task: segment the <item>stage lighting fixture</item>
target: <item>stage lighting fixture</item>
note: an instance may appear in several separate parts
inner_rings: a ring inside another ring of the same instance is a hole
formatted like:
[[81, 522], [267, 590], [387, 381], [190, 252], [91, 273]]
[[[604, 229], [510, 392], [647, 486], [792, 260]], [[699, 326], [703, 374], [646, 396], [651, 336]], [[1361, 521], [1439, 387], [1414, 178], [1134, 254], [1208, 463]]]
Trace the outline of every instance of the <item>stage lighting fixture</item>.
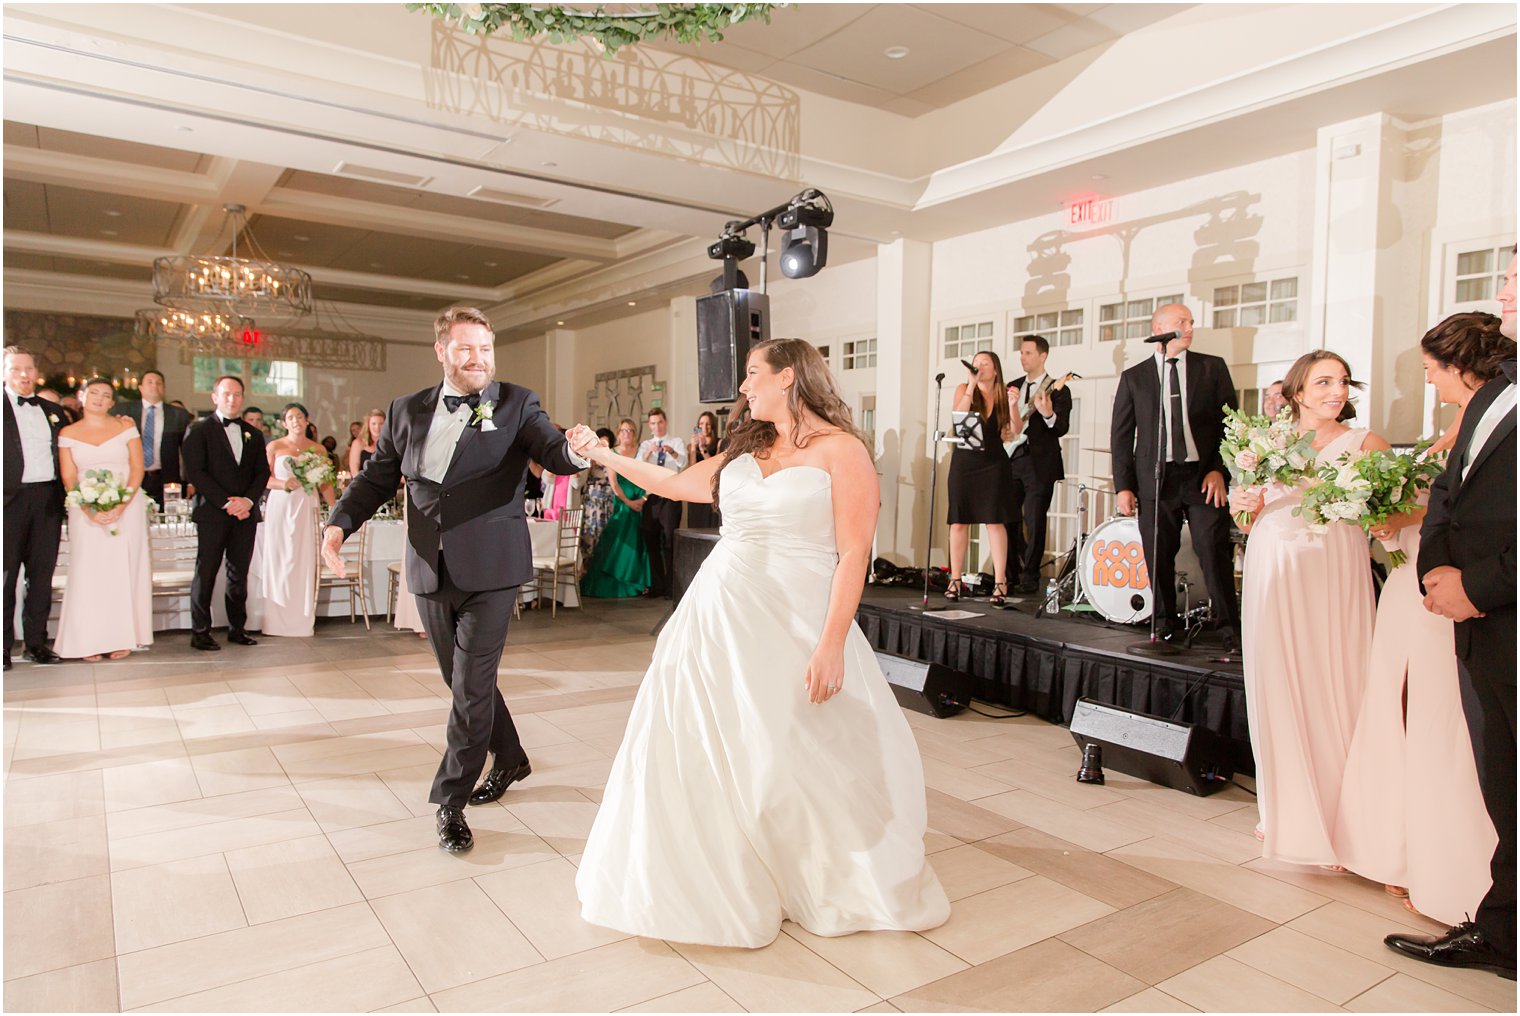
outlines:
[[741, 230], [735, 230], [736, 222], [727, 223], [723, 234], [707, 248], [708, 257], [714, 260], [731, 259], [741, 261], [753, 256], [756, 248], [754, 242], [745, 238]]
[[[777, 217], [775, 223], [783, 232], [779, 262], [782, 275], [794, 279], [810, 277], [827, 265], [827, 227], [833, 223], [833, 211], [826, 199], [814, 192], [805, 192]], [[820, 199], [825, 203], [821, 206], [812, 202]]]

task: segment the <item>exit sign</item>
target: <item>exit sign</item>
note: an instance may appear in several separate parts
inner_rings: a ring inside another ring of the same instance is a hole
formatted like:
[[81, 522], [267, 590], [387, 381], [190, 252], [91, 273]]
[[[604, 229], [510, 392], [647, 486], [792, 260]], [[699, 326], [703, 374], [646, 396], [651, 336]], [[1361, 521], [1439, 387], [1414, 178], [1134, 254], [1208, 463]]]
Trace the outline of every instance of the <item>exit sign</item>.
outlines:
[[1090, 225], [1111, 222], [1113, 215], [1113, 200], [1093, 195], [1085, 195], [1067, 201], [1068, 221], [1069, 225]]

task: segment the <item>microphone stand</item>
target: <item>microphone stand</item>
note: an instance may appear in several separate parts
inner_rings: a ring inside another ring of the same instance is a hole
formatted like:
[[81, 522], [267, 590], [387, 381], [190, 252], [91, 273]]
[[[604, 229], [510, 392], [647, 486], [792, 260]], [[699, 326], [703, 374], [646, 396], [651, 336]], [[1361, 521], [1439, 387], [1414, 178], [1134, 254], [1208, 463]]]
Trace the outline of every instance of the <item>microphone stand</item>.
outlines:
[[946, 375], [942, 372], [935, 376], [936, 391], [934, 417], [934, 427], [931, 446], [931, 498], [929, 507], [927, 547], [924, 565], [924, 580], [922, 598], [916, 606], [922, 610], [928, 611], [930, 597], [929, 582], [936, 514], [938, 463], [938, 446], [945, 434], [939, 428], [942, 394], [942, 384]]
[[[1158, 371], [1157, 434], [1157, 451], [1153, 473], [1154, 505], [1151, 515], [1152, 540], [1151, 545], [1153, 555], [1159, 562], [1159, 505], [1162, 486], [1165, 445], [1166, 388], [1169, 378], [1165, 371], [1166, 345], [1173, 338], [1179, 337], [1177, 331], [1166, 335], [1150, 337], [1147, 342], [1158, 342], [1162, 360], [1162, 370]], [[1152, 593], [1149, 641], [1133, 644], [1127, 647], [1127, 652], [1144, 656], [1172, 656], [1181, 653], [1179, 648], [1161, 639], [1158, 630], [1158, 619], [1161, 599], [1153, 568], [1149, 577]]]

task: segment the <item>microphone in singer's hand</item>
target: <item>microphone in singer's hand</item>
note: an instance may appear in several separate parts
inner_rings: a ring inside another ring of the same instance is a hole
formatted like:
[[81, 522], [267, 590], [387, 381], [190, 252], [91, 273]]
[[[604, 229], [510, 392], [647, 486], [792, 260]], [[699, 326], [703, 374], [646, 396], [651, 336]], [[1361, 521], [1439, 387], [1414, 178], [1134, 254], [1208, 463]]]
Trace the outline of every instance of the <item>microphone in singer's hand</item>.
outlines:
[[1170, 332], [1150, 336], [1143, 340], [1147, 343], [1165, 343], [1180, 337], [1181, 333], [1175, 330]]
[[963, 359], [959, 360], [971, 374], [977, 374], [977, 368], [971, 363]]

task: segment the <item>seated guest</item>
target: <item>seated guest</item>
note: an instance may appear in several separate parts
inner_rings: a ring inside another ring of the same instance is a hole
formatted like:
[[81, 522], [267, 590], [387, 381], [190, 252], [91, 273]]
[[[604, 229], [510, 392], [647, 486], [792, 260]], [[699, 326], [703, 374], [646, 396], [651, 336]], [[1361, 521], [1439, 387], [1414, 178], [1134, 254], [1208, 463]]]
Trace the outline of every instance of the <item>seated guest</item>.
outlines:
[[1045, 367], [1050, 345], [1042, 335], [1028, 335], [1020, 341], [1020, 357], [1025, 376], [1008, 383], [1012, 411], [1026, 421], [1022, 430], [1025, 439], [1011, 454], [1012, 495], [1009, 527], [1011, 531], [1009, 570], [1017, 574], [1015, 592], [1026, 595], [1037, 592], [1046, 540], [1047, 519], [1056, 484], [1065, 478], [1060, 440], [1069, 430], [1072, 396], [1064, 387], [1054, 388]]
[[[621, 476], [612, 479], [611, 488], [617, 503], [600, 537], [588, 571], [581, 583], [581, 595], [602, 598], [616, 598], [638, 596], [650, 586], [651, 574], [648, 549], [641, 531], [640, 520], [646, 504], [644, 490]], [[633, 458], [638, 450], [636, 425], [629, 418], [620, 422], [613, 450], [620, 455]]]
[[179, 449], [191, 421], [188, 411], [164, 401], [165, 385], [163, 374], [156, 370], [148, 370], [142, 374], [139, 386], [141, 402], [125, 400], [112, 409], [114, 414], [131, 420], [137, 428], [143, 444], [144, 476], [141, 489], [162, 507], [165, 484], [183, 484]]
[[377, 408], [370, 410], [365, 419], [363, 428], [358, 437], [350, 446], [348, 454], [348, 471], [351, 476], [357, 476], [362, 470], [364, 466], [375, 453], [377, 441], [386, 418], [385, 412]]

